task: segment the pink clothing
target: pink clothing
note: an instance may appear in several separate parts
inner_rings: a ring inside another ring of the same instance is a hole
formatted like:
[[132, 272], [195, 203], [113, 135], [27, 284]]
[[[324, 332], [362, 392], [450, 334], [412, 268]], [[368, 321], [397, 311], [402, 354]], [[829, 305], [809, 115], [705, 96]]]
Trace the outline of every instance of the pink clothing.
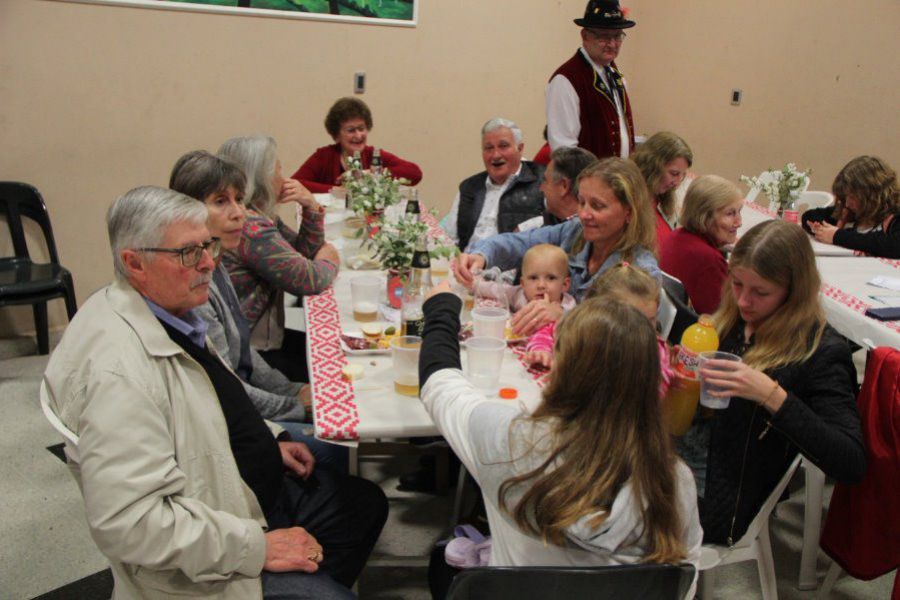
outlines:
[[539, 351], [543, 351], [552, 352], [554, 347], [555, 337], [555, 331], [557, 322], [553, 321], [535, 331], [529, 338], [526, 347], [526, 352]]
[[660, 398], [665, 398], [674, 376], [674, 373], [670, 365], [670, 360], [668, 347], [664, 338], [657, 336], [658, 347], [659, 351], [661, 371], [660, 390]]

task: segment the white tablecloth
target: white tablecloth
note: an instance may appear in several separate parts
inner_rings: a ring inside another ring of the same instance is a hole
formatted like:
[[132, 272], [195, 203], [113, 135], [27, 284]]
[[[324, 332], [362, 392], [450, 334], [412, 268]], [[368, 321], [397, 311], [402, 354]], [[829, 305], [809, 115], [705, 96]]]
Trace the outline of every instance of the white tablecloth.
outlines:
[[[386, 437], [399, 438], [436, 435], [437, 431], [418, 398], [396, 394], [393, 385], [391, 354], [346, 355], [335, 349], [333, 335], [316, 333], [322, 329], [322, 320], [333, 320], [333, 304], [314, 297], [304, 297], [304, 303], [310, 347], [309, 356], [317, 436], [326, 439], [362, 440]], [[513, 352], [508, 349], [504, 358], [499, 387], [513, 387], [519, 392], [518, 402], [527, 409], [533, 409], [540, 402], [540, 390], [532, 375], [527, 372]], [[385, 277], [378, 271], [354, 271], [343, 266], [332, 288], [341, 331], [358, 333], [361, 325], [353, 319], [350, 297], [350, 281], [356, 276], [377, 274]], [[364, 366], [364, 377], [350, 385], [335, 380], [344, 361]], [[341, 214], [327, 214], [326, 238], [335, 242], [340, 238]], [[382, 291], [381, 302], [385, 300], [387, 291]], [[511, 402], [494, 397], [492, 401]]]

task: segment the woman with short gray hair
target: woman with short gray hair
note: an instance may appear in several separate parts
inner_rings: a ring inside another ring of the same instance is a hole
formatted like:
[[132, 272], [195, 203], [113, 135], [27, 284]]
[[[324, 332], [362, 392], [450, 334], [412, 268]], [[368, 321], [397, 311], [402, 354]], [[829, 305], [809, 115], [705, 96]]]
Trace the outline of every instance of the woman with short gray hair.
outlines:
[[[305, 365], [305, 336], [299, 332], [284, 330], [284, 292], [299, 296], [318, 294], [331, 285], [339, 269], [338, 251], [324, 241], [324, 210], [315, 200], [311, 193], [297, 181], [283, 178], [275, 142], [270, 136], [232, 137], [219, 148], [219, 155], [231, 160], [243, 170], [247, 178], [246, 196], [248, 207], [240, 243], [222, 258], [241, 303], [241, 309], [251, 327], [251, 345], [260, 351], [267, 361], [296, 381], [308, 381]], [[299, 233], [287, 226], [276, 214], [277, 204], [294, 202], [303, 208]]]

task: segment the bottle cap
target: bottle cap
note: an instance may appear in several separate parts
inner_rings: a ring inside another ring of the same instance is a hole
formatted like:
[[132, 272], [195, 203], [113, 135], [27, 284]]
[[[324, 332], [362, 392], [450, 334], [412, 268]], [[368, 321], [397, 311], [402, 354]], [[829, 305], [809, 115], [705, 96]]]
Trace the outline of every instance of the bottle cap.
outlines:
[[501, 388], [498, 393], [500, 398], [510, 400], [518, 398], [518, 391], [514, 388]]

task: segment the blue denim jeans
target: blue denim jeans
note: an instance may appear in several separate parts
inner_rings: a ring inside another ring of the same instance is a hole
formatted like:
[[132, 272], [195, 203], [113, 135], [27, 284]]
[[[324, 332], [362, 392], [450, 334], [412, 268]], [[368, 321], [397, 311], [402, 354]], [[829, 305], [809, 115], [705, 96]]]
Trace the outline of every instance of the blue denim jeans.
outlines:
[[328, 575], [320, 571], [312, 574], [299, 572], [278, 573], [262, 572], [263, 596], [265, 600], [351, 600], [357, 598], [350, 590], [335, 581]]
[[349, 449], [345, 446], [334, 444], [315, 438], [313, 434], [313, 425], [292, 421], [274, 421], [290, 434], [292, 440], [306, 444], [316, 460], [316, 466], [327, 466], [343, 474], [347, 474], [349, 470]]

